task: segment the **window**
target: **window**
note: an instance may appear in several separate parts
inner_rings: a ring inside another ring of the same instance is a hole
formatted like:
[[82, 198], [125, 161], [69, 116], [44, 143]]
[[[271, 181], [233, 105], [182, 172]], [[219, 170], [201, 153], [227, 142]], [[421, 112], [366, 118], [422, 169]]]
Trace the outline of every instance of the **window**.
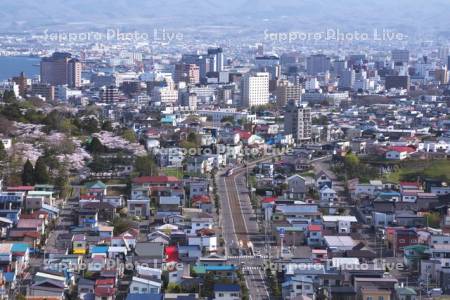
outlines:
[[384, 300], [384, 296], [380, 296], [379, 295], [378, 300]]
[[220, 297], [224, 297], [224, 294], [223, 293], [219, 293], [218, 296]]
[[139, 288], [137, 287], [133, 287], [133, 291], [139, 291]]

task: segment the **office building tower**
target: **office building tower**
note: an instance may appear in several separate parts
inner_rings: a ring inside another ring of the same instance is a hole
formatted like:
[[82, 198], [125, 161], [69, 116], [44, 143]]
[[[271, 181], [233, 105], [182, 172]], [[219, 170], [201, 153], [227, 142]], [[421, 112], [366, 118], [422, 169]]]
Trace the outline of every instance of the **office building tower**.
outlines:
[[257, 68], [268, 67], [272, 67], [280, 64], [280, 58], [276, 55], [265, 55], [261, 56], [257, 56], [255, 59], [255, 64]]
[[119, 101], [119, 91], [117, 87], [113, 86], [108, 86], [101, 91], [101, 100], [104, 102], [111, 103]]
[[352, 69], [346, 69], [348, 70], [343, 70], [338, 82], [338, 87], [344, 89], [350, 89], [354, 86], [356, 78], [356, 74], [354, 70]]
[[68, 85], [71, 87], [81, 87], [81, 76], [82, 66], [80, 61], [72, 58], [70, 53], [56, 52], [50, 57], [46, 57], [41, 60], [40, 69], [41, 82], [50, 84], [54, 86], [61, 85]]
[[269, 103], [269, 73], [263, 72], [259, 72], [253, 74], [249, 73], [245, 75], [242, 79], [241, 88], [242, 106], [248, 108], [255, 106], [264, 105]]
[[300, 55], [301, 54], [293, 52], [295, 53], [283, 53], [280, 57], [280, 64], [282, 65], [283, 69], [287, 69], [290, 67], [297, 67], [298, 63], [299, 64], [300, 59]]
[[409, 50], [404, 50], [396, 49], [391, 51], [391, 60], [395, 63], [399, 63], [408, 64], [410, 59], [410, 54]]
[[218, 99], [220, 103], [225, 104], [231, 104], [233, 97], [233, 90], [234, 90], [233, 86], [224, 86], [218, 89]]
[[360, 66], [364, 65], [364, 64], [367, 60], [367, 55], [365, 54], [351, 54], [348, 59], [350, 68], [351, 67], [354, 66]]
[[306, 68], [309, 75], [311, 75], [315, 76], [319, 74], [324, 73], [330, 70], [331, 66], [330, 58], [323, 54], [316, 54], [318, 55], [313, 55], [307, 58], [307, 64]]
[[41, 82], [50, 84], [55, 86], [58, 85], [63, 85], [67, 84], [68, 72], [68, 62], [72, 56], [68, 53], [55, 52], [51, 57], [46, 57], [41, 60], [40, 69]]
[[210, 59], [210, 66], [209, 71], [212, 72], [219, 72], [223, 71], [224, 67], [224, 56], [223, 49], [221, 48], [211, 48], [209, 49], [208, 50], [208, 55]]
[[346, 71], [348, 68], [348, 64], [346, 60], [337, 60], [333, 62], [333, 74], [337, 77], [341, 77], [344, 71]]
[[36, 83], [31, 85], [31, 94], [34, 96], [39, 96], [43, 97], [46, 101], [54, 101], [55, 99], [55, 87], [49, 84], [41, 83]]
[[257, 69], [258, 72], [268, 72], [270, 75], [270, 80], [276, 80], [281, 77], [281, 71], [280, 58], [276, 55], [266, 55], [262, 56], [259, 56], [255, 58], [255, 65]]
[[180, 105], [187, 108], [188, 110], [195, 111], [197, 108], [198, 99], [197, 94], [189, 91], [187, 91], [180, 94]]
[[285, 134], [291, 134], [297, 143], [308, 142], [311, 138], [311, 123], [312, 125], [311, 109], [305, 105], [302, 105], [291, 100], [288, 103], [285, 108], [284, 121], [284, 128]]
[[169, 86], [165, 87], [155, 87], [154, 91], [153, 92], [153, 102], [159, 103], [162, 105], [168, 106], [172, 106], [176, 104], [178, 100], [179, 96], [178, 90], [170, 88]]
[[199, 76], [202, 81], [206, 78], [206, 74], [210, 71], [210, 59], [207, 55], [191, 54], [184, 54], [181, 59], [181, 63], [188, 64], [194, 64], [198, 66], [199, 68]]
[[435, 80], [439, 82], [441, 84], [447, 84], [449, 80], [448, 75], [448, 71], [447, 66], [444, 66], [444, 67], [436, 69], [434, 73], [435, 75]]
[[200, 71], [199, 67], [195, 64], [188, 64], [180, 63], [175, 65], [174, 79], [175, 83], [184, 82], [188, 84], [195, 84], [193, 85], [200, 83]]
[[278, 107], [284, 107], [289, 101], [293, 101], [297, 103], [299, 103], [301, 99], [302, 92], [302, 88], [300, 85], [291, 83], [287, 80], [282, 80], [278, 82], [278, 85], [276, 90], [277, 104]]
[[410, 88], [410, 80], [409, 76], [402, 76], [393, 75], [389, 76], [386, 76], [385, 81], [385, 86], [386, 90], [389, 90], [393, 88], [398, 89], [404, 89], [409, 90]]
[[67, 75], [68, 77], [67, 82], [68, 86], [73, 88], [77, 88], [81, 87], [81, 79], [82, 65], [81, 63], [78, 59], [74, 58], [68, 61], [68, 68]]
[[440, 49], [439, 47], [438, 54], [438, 58], [442, 61], [440, 62], [447, 63], [447, 60], [449, 56], [449, 48], [447, 47], [441, 47]]
[[19, 94], [21, 97], [25, 97], [27, 92], [28, 87], [27, 83], [27, 79], [22, 71], [21, 74], [19, 76], [15, 77], [12, 78], [12, 81], [16, 83], [18, 85], [19, 89]]
[[261, 56], [264, 54], [264, 46], [261, 44], [260, 44], [257, 46], [256, 55]]

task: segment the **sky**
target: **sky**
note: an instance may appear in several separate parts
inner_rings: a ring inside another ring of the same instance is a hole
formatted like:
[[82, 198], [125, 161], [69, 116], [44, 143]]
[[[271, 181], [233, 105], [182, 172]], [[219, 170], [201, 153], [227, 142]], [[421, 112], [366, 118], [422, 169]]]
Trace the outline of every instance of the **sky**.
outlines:
[[308, 29], [338, 27], [347, 30], [371, 30], [375, 28], [386, 28], [415, 33], [419, 32], [446, 35], [450, 35], [449, 0], [304, 0], [180, 0], [21, 0], [9, 1], [1, 0], [0, 17], [0, 32], [21, 32], [28, 31], [41, 32], [45, 30], [85, 30], [94, 28], [121, 27], [131, 27], [142, 28], [147, 26], [173, 28], [194, 28], [204, 26], [239, 26], [257, 29], [263, 27], [276, 30]]

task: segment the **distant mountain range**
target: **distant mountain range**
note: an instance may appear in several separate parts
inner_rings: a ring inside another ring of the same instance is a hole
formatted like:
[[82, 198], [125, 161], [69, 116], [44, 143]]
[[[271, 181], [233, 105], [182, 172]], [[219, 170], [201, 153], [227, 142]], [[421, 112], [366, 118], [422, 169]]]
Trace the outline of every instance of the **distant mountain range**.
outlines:
[[414, 33], [450, 33], [450, 19], [448, 15], [450, 8], [449, 0], [329, 0], [193, 0], [43, 0], [16, 0], [3, 2], [0, 9], [0, 30], [12, 32], [54, 30], [83, 30], [115, 26], [134, 27], [157, 26], [169, 28], [193, 28], [197, 26], [217, 25], [240, 26], [256, 29], [266, 28], [270, 30], [292, 30], [301, 28], [307, 30], [322, 28], [337, 27], [347, 30], [371, 30], [375, 27], [380, 28], [389, 28]]

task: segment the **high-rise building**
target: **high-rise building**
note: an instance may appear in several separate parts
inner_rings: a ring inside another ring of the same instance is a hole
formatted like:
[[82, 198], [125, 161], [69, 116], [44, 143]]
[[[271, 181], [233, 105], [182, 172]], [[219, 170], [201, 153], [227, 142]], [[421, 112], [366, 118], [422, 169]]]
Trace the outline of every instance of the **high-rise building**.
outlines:
[[261, 56], [257, 56], [255, 59], [255, 64], [257, 68], [266, 67], [272, 67], [280, 64], [280, 58], [276, 55], [265, 55]]
[[25, 97], [27, 92], [28, 87], [27, 83], [27, 79], [22, 71], [21, 74], [19, 76], [15, 77], [12, 78], [13, 82], [14, 82], [18, 85], [19, 89], [19, 94], [21, 97]]
[[286, 134], [291, 134], [297, 143], [306, 142], [311, 139], [311, 127], [312, 121], [311, 112], [311, 108], [291, 100], [288, 103], [285, 108], [284, 121], [284, 130]]
[[280, 80], [278, 83], [277, 90], [276, 88], [277, 106], [279, 107], [283, 107], [290, 101], [300, 102], [302, 93], [302, 86], [297, 84], [292, 83], [287, 80]]
[[67, 83], [69, 87], [73, 87], [77, 88], [81, 87], [81, 79], [82, 65], [81, 63], [78, 59], [74, 58], [68, 61], [68, 65], [67, 76], [68, 76]]
[[307, 66], [306, 66], [308, 75], [311, 75], [315, 76], [321, 73], [325, 73], [330, 70], [331, 66], [330, 58], [323, 54], [316, 54], [318, 55], [313, 55], [307, 58]]
[[41, 60], [40, 68], [41, 82], [50, 84], [54, 86], [61, 85], [68, 85], [71, 87], [77, 87], [81, 86], [81, 75], [82, 67], [80, 61], [72, 58], [70, 53], [56, 52], [50, 57], [46, 57]]
[[341, 77], [344, 71], [348, 69], [348, 64], [346, 60], [337, 60], [333, 62], [333, 74], [337, 77]]
[[450, 71], [450, 56], [448, 56], [447, 67]]
[[200, 72], [199, 67], [195, 64], [188, 64], [180, 63], [175, 65], [174, 79], [175, 83], [184, 82], [188, 83], [189, 84], [198, 84], [200, 81]]
[[224, 56], [223, 49], [221, 48], [209, 48], [208, 51], [208, 55], [210, 59], [210, 67], [209, 71], [212, 72], [219, 72], [223, 71], [224, 67]]
[[441, 47], [440, 49], [439, 47], [438, 54], [438, 58], [442, 61], [440, 62], [446, 63], [447, 58], [448, 60], [449, 52], [449, 48], [447, 47]]
[[385, 81], [385, 87], [388, 91], [389, 90], [393, 88], [400, 89], [404, 89], [409, 90], [410, 88], [410, 77], [408, 76], [402, 76], [393, 75], [389, 76], [386, 76]]
[[40, 83], [35, 83], [37, 84], [32, 84], [31, 89], [31, 94], [34, 96], [40, 96], [46, 99], [46, 101], [54, 101], [55, 99], [55, 90], [54, 86], [48, 84]]
[[210, 59], [207, 55], [191, 54], [184, 54], [181, 59], [181, 63], [188, 64], [194, 64], [198, 66], [199, 68], [199, 75], [201, 80], [203, 80], [206, 78], [206, 74], [211, 71], [210, 70]]
[[255, 106], [264, 105], [269, 103], [269, 73], [263, 72], [259, 72], [253, 74], [249, 73], [245, 75], [242, 79], [241, 88], [242, 106], [249, 108]]
[[444, 66], [444, 67], [436, 69], [434, 73], [435, 74], [435, 78], [439, 83], [443, 84], [447, 84], [449, 80], [448, 75], [448, 71], [447, 66]]
[[155, 102], [159, 103], [162, 105], [171, 106], [175, 105], [178, 101], [179, 95], [178, 90], [174, 89], [173, 89], [169, 86], [165, 86], [167, 87], [155, 87], [153, 93], [152, 101]]
[[395, 63], [401, 63], [408, 64], [410, 59], [410, 54], [409, 50], [408, 50], [395, 49], [391, 51], [391, 60]]
[[101, 91], [101, 100], [104, 102], [110, 103], [119, 101], [119, 91], [117, 87], [113, 86], [109, 86], [107, 87]]
[[231, 104], [233, 97], [233, 90], [234, 90], [233, 86], [224, 86], [218, 89], [218, 99], [220, 103], [227, 104]]
[[354, 85], [356, 78], [356, 74], [354, 70], [350, 68], [351, 69], [343, 70], [338, 82], [338, 87], [340, 88], [347, 89], [351, 89]]
[[194, 112], [197, 108], [197, 103], [198, 101], [197, 94], [189, 91], [183, 92], [185, 93], [180, 94], [181, 106], [186, 107], [190, 110]]

